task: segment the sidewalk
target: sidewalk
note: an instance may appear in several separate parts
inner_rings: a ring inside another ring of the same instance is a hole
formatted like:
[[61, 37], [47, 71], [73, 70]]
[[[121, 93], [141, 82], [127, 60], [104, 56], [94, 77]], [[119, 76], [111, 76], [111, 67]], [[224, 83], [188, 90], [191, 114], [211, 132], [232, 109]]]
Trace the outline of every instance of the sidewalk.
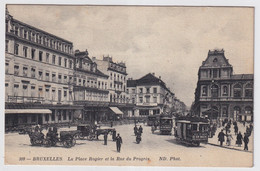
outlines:
[[[231, 134], [233, 138], [231, 141], [231, 145], [229, 146], [226, 145], [226, 138], [225, 136], [225, 141], [223, 142], [223, 146], [220, 146], [220, 142], [218, 140], [218, 135], [222, 128], [224, 127], [217, 128], [217, 130], [214, 136], [213, 137], [208, 139], [208, 144], [211, 145], [218, 146], [222, 148], [226, 148], [240, 151], [244, 151], [244, 147], [244, 143], [243, 141], [241, 147], [239, 147], [235, 144], [236, 142], [236, 136], [234, 132], [234, 127], [232, 123], [230, 130], [231, 130]], [[245, 151], [246, 152], [253, 152], [253, 141], [254, 130], [253, 130], [250, 137], [249, 136], [248, 151]], [[238, 131], [240, 131], [243, 137], [246, 130], [246, 126], [248, 126], [248, 124], [245, 125], [245, 128], [242, 123], [238, 123]], [[224, 132], [225, 134], [225, 131]]]

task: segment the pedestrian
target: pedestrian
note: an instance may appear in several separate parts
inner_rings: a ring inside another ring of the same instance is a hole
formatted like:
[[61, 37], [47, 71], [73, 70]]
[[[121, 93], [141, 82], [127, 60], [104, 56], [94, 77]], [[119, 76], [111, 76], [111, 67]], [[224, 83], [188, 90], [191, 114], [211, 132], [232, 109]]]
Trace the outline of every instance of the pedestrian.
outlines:
[[141, 125], [140, 125], [139, 129], [139, 133], [142, 134], [143, 133], [143, 129]]
[[107, 139], [108, 133], [106, 131], [104, 134], [104, 145], [107, 145]]
[[246, 134], [249, 136], [247, 137], [251, 136], [251, 131], [249, 127], [247, 125], [246, 127]]
[[122, 142], [123, 144], [122, 139], [120, 135], [119, 133], [116, 138], [116, 144], [117, 152], [120, 152], [121, 148], [121, 147]]
[[116, 130], [113, 130], [112, 137], [113, 141], [116, 141]]
[[135, 124], [134, 131], [135, 137], [137, 134], [138, 129], [136, 125]]
[[243, 121], [243, 125], [245, 128], [245, 121]]
[[243, 138], [244, 144], [244, 150], [248, 151], [248, 145], [249, 139], [247, 134], [245, 132], [244, 134], [244, 140]]
[[236, 143], [240, 148], [241, 146], [243, 137], [242, 136], [241, 132], [239, 131], [238, 135], [237, 133]]
[[225, 133], [224, 135], [223, 131], [222, 129], [220, 133], [219, 131], [218, 137], [218, 141], [220, 141], [220, 146], [222, 146], [224, 141], [225, 141], [225, 137], [224, 139]]
[[227, 135], [226, 134], [227, 138], [226, 145], [229, 146], [231, 145], [231, 139], [233, 139], [232, 135], [230, 134], [230, 130]]
[[227, 134], [229, 130], [229, 128], [228, 123], [225, 128], [225, 133]]
[[253, 129], [253, 126], [251, 122], [249, 126], [249, 127], [252, 133]]
[[236, 136], [238, 132], [238, 126], [236, 125], [234, 125], [234, 130]]

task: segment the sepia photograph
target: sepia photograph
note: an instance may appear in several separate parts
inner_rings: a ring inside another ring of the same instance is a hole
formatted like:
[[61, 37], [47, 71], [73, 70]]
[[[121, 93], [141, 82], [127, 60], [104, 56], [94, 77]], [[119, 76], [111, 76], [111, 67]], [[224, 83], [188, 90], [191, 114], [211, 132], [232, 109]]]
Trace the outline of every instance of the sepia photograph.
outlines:
[[3, 82], [5, 86], [3, 118], [4, 126], [4, 165], [61, 165], [84, 166], [140, 166], [187, 167], [225, 167], [250, 168], [254, 166], [254, 38], [255, 7], [238, 6], [155, 6], [98, 5], [24, 4], [6, 4], [5, 11], [5, 72]]

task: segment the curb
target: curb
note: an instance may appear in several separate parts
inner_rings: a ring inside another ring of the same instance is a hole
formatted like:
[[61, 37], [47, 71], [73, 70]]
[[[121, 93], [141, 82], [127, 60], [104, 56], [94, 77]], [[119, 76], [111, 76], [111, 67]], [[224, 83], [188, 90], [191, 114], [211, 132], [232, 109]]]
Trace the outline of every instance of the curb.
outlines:
[[247, 151], [243, 150], [230, 147], [217, 145], [218, 144], [208, 143], [207, 144], [215, 146], [222, 148], [226, 148], [227, 149], [240, 151], [244, 152], [253, 153], [252, 151]]

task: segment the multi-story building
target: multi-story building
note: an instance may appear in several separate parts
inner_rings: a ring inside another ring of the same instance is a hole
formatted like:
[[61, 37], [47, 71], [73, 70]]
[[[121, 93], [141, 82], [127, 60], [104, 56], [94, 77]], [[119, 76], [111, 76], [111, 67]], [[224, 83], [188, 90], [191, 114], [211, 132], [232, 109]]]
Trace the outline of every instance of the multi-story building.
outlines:
[[71, 122], [73, 118], [73, 114], [77, 108], [77, 106], [72, 107], [73, 99], [73, 91], [72, 86], [74, 58], [73, 51], [73, 46], [72, 42], [66, 40], [22, 22], [15, 19], [6, 10], [6, 24], [5, 57], [5, 100], [6, 104], [5, 117], [6, 126], [13, 126], [21, 124], [40, 124], [62, 122]]
[[106, 58], [104, 55], [102, 60], [100, 60], [95, 57], [91, 58], [97, 65], [99, 70], [105, 74], [109, 76], [108, 79], [108, 84], [107, 89], [109, 92], [109, 105], [111, 109], [114, 113], [120, 114], [124, 114], [126, 116], [130, 115], [131, 112], [132, 114], [132, 109], [133, 105], [129, 104], [127, 100], [126, 91], [126, 75], [127, 77], [126, 67], [125, 63], [122, 62], [118, 63], [113, 62], [112, 57], [107, 56]]
[[137, 80], [130, 79], [127, 80], [127, 90], [128, 96], [130, 103], [136, 104], [135, 105], [134, 112], [131, 116], [140, 117], [144, 117], [149, 115], [153, 115], [160, 114], [164, 112], [171, 112], [171, 110], [174, 106], [174, 101], [175, 97], [174, 93], [170, 91], [170, 89], [166, 87], [166, 85], [161, 79], [161, 77], [157, 78], [154, 73], [150, 73]]
[[109, 97], [109, 93], [107, 85], [108, 85], [108, 76], [104, 74], [97, 68], [97, 64], [89, 58], [87, 50], [82, 52], [76, 49], [75, 53], [75, 57], [74, 80], [73, 88], [74, 96], [74, 104], [83, 105], [85, 109], [82, 109], [82, 116], [84, 121], [88, 121], [92, 122], [96, 121], [107, 120], [106, 109], [108, 107]]
[[253, 121], [253, 94], [254, 74], [233, 74], [233, 67], [229, 63], [224, 54], [224, 49], [220, 50], [210, 50], [206, 59], [202, 64], [199, 69], [198, 74], [198, 78], [197, 87], [195, 91], [195, 101], [191, 109], [199, 116], [205, 116], [205, 115], [211, 119], [231, 119], [241, 121]]

